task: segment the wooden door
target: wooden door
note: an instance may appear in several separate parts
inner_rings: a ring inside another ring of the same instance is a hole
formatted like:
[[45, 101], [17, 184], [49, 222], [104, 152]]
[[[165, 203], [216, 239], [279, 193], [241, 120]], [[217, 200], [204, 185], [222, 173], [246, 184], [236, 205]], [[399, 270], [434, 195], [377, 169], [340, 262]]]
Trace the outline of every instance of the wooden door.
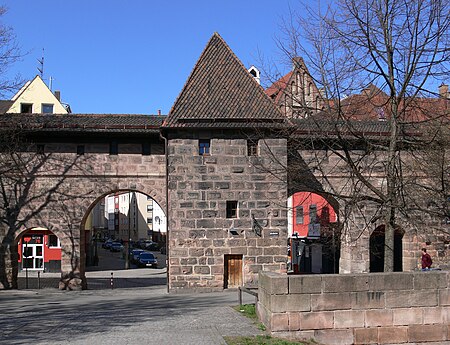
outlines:
[[225, 259], [224, 261], [225, 267], [224, 288], [236, 288], [242, 286], [243, 282], [242, 275], [242, 255], [225, 255]]

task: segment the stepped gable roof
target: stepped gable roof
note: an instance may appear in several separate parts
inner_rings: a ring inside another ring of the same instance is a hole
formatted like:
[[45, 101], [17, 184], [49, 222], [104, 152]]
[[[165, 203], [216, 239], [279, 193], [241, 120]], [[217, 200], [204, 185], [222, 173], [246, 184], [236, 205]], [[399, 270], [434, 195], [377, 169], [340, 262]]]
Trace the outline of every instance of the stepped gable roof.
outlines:
[[283, 123], [285, 119], [271, 100], [264, 92], [263, 88], [258, 84], [224, 41], [219, 34], [214, 33], [196, 64], [183, 89], [174, 104], [163, 126], [165, 128], [234, 128], [273, 127]]
[[6, 113], [14, 102], [10, 100], [0, 100], [0, 114], [2, 114]]
[[283, 92], [290, 83], [293, 73], [293, 71], [291, 71], [276, 81], [269, 87], [265, 90], [265, 93], [277, 104], [279, 103], [280, 99], [283, 94]]
[[159, 129], [166, 117], [167, 116], [153, 115], [115, 114], [50, 114], [46, 115], [38, 114], [5, 114], [0, 116], [0, 127], [4, 130], [12, 129], [13, 130], [19, 129], [25, 131], [31, 132], [76, 133], [92, 132], [115, 133], [158, 133]]

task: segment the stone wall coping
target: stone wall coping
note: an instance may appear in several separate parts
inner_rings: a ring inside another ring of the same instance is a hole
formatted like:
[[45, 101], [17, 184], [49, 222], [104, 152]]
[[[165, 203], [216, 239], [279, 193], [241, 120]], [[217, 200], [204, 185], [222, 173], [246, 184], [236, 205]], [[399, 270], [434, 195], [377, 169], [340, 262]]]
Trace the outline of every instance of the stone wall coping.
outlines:
[[413, 290], [444, 290], [450, 288], [450, 271], [406, 272], [374, 273], [348, 274], [328, 274], [306, 275], [290, 275], [273, 272], [261, 271], [259, 280], [260, 282], [259, 288], [266, 289], [268, 294], [315, 294], [332, 293], [355, 292], [377, 292]]

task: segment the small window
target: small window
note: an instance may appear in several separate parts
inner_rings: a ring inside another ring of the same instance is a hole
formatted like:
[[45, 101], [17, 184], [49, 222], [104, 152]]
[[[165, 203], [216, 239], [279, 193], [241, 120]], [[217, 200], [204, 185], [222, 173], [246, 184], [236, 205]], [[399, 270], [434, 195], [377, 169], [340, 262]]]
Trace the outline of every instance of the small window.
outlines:
[[151, 148], [150, 143], [146, 142], [144, 143], [142, 143], [142, 155], [150, 155], [151, 153]]
[[199, 155], [209, 155], [210, 153], [210, 139], [200, 139], [199, 142]]
[[49, 235], [48, 240], [48, 246], [49, 248], [54, 247], [60, 247], [60, 244], [57, 236], [55, 235]]
[[297, 206], [295, 210], [296, 214], [295, 213], [296, 224], [303, 224], [304, 220], [303, 211], [303, 206]]
[[156, 155], [161, 155], [165, 154], [165, 147], [163, 143], [153, 143], [151, 146], [151, 154]]
[[45, 145], [43, 144], [38, 144], [36, 147], [37, 151], [35, 151], [39, 154], [44, 154]]
[[258, 154], [258, 141], [256, 140], [247, 140], [247, 150], [248, 156], [257, 156]]
[[317, 214], [317, 208], [316, 204], [311, 204], [309, 208], [309, 212], [310, 224], [314, 224], [318, 223]]
[[21, 113], [32, 113], [32, 104], [30, 104], [22, 103], [21, 106]]
[[118, 142], [116, 141], [112, 141], [110, 144], [110, 155], [118, 155]]
[[149, 217], [147, 219], [147, 224], [152, 224], [153, 223], [153, 219]]
[[53, 104], [42, 104], [42, 113], [45, 114], [53, 114]]
[[153, 205], [149, 204], [151, 205], [147, 205], [147, 212], [152, 212], [153, 210]]
[[237, 214], [238, 202], [236, 201], [227, 201], [226, 204], [226, 217], [229, 218], [237, 218]]
[[77, 155], [84, 155], [85, 153], [85, 146], [83, 145], [77, 145]]

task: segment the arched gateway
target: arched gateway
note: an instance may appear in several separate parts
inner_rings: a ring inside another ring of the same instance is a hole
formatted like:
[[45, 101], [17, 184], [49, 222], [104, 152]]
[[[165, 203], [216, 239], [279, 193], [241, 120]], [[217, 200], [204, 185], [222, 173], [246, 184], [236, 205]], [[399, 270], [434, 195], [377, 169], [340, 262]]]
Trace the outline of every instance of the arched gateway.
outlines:
[[[0, 116], [2, 166], [0, 173], [3, 193], [0, 232], [0, 288], [17, 287], [17, 239], [24, 230], [41, 227], [56, 235], [61, 243], [61, 288], [78, 289], [85, 287], [83, 221], [91, 206], [103, 195], [116, 191], [141, 191], [156, 200], [166, 212], [167, 220], [168, 290], [193, 289], [209, 291], [244, 285], [256, 285], [259, 271], [287, 272], [288, 196], [301, 191], [315, 191], [322, 196], [361, 187], [347, 183], [345, 165], [320, 142], [329, 139], [333, 148], [333, 122], [318, 131], [314, 122], [286, 118], [218, 34], [213, 34], [167, 117], [135, 115], [65, 115], [5, 114]], [[340, 256], [333, 254], [329, 271], [336, 271], [339, 259], [339, 273], [369, 272], [370, 258], [370, 227], [379, 217], [376, 207], [365, 199], [355, 208], [348, 209], [336, 195], [335, 216], [331, 220], [331, 209], [324, 205], [320, 216], [327, 219], [323, 226], [344, 221], [344, 226], [331, 233], [331, 242], [340, 236]], [[413, 269], [417, 258], [415, 248], [403, 246], [402, 269]], [[377, 122], [371, 133], [384, 137], [385, 126]], [[313, 235], [317, 237], [318, 223], [309, 221]], [[310, 208], [315, 202], [308, 204], [308, 214], [316, 214], [317, 206]], [[331, 133], [331, 138], [317, 137], [324, 130]], [[362, 150], [357, 139], [353, 149]], [[295, 191], [292, 184], [294, 180], [299, 184]], [[319, 168], [315, 163], [318, 159], [323, 163]]]
[[[21, 139], [10, 155], [16, 163], [9, 176], [10, 186], [14, 188], [7, 192], [11, 199], [11, 209], [18, 210], [11, 218], [9, 228], [2, 224], [4, 236], [2, 244], [2, 263], [0, 267], [0, 282], [5, 288], [17, 287], [17, 247], [20, 236], [25, 229], [44, 228], [57, 236], [61, 247], [61, 279], [60, 288], [77, 289], [86, 287], [84, 260], [84, 219], [98, 199], [114, 191], [133, 190], [142, 192], [154, 199], [165, 209], [166, 205], [166, 181], [165, 146], [159, 135], [159, 128], [162, 124], [163, 116], [122, 115], [26, 115], [26, 120], [21, 116], [10, 117], [6, 114], [9, 136]], [[16, 177], [26, 172], [26, 176]], [[22, 145], [26, 142], [33, 144]]]

